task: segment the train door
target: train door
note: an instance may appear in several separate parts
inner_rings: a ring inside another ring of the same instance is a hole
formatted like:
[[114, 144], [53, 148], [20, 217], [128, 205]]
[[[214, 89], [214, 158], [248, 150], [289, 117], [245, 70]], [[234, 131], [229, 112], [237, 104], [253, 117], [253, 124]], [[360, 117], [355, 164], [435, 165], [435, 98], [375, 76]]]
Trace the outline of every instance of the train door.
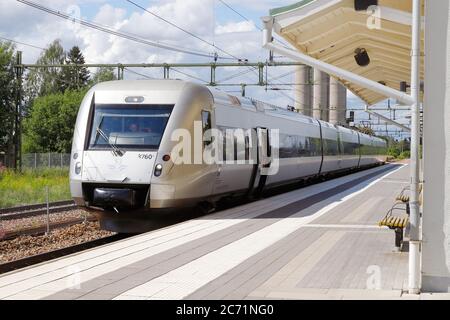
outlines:
[[253, 129], [253, 137], [254, 145], [256, 148], [256, 157], [255, 162], [253, 166], [253, 172], [250, 180], [248, 194], [249, 196], [253, 195], [260, 196], [265, 186], [267, 180], [268, 172], [270, 168], [272, 160], [271, 158], [271, 154], [270, 133], [269, 129], [265, 128], [258, 127]]
[[217, 195], [224, 194], [245, 193], [248, 187], [248, 182], [252, 174], [252, 165], [248, 163], [249, 144], [250, 142], [244, 129], [230, 129], [222, 129], [223, 140], [221, 161], [217, 166], [217, 170], [214, 188], [214, 194]]
[[[216, 124], [215, 109], [211, 108], [203, 108], [201, 112], [202, 130], [202, 137], [197, 137], [197, 139], [201, 139], [201, 146], [202, 144], [201, 153], [202, 161], [206, 161], [208, 165], [203, 165], [202, 168], [203, 173], [200, 175], [205, 177], [204, 182], [200, 188], [203, 188], [202, 193], [206, 193], [209, 195], [213, 194], [214, 190], [214, 181], [217, 174], [218, 168], [217, 160], [215, 162], [215, 157], [217, 152], [214, 148], [214, 138], [211, 131], [216, 129]], [[205, 153], [211, 156], [211, 159], [206, 159]], [[200, 190], [195, 190], [194, 192], [198, 193]]]
[[359, 168], [360, 166], [362, 154], [361, 151], [361, 135], [358, 133], [357, 132], [358, 138], [358, 143], [359, 147], [358, 150], [359, 156], [358, 163], [357, 167]]

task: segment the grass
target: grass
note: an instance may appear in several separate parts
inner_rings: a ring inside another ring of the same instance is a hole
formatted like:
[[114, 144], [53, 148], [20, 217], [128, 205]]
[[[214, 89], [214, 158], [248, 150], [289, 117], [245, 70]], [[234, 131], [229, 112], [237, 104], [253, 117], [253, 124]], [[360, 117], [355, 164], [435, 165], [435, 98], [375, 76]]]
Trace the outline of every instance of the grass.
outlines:
[[69, 185], [69, 176], [68, 169], [54, 168], [50, 169], [30, 170], [25, 170], [20, 174], [11, 170], [6, 170], [0, 173], [0, 208], [32, 204], [43, 203], [46, 201], [46, 186], [49, 186], [49, 201], [54, 201], [67, 200], [71, 199]]

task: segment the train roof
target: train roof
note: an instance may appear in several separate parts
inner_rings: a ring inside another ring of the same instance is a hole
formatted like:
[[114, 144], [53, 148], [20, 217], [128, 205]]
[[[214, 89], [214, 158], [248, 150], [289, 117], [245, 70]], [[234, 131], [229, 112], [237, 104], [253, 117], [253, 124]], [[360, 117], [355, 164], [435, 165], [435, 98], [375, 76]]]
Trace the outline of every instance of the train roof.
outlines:
[[[215, 102], [256, 112], [261, 112], [273, 116], [317, 126], [322, 125], [322, 126], [348, 133], [356, 133], [356, 131], [343, 127], [334, 125], [330, 123], [300, 114], [268, 103], [245, 97], [239, 97], [228, 94], [215, 88], [207, 87], [196, 83], [175, 79], [170, 79], [158, 80], [120, 80], [104, 82], [97, 84], [93, 89], [96, 91], [137, 91], [156, 90], [180, 92], [187, 86], [199, 86], [207, 88], [211, 94]], [[361, 133], [358, 133], [366, 138], [373, 139], [382, 140], [382, 139]]]
[[246, 97], [239, 97], [228, 94], [219, 90], [215, 88], [208, 88], [213, 96], [215, 102], [236, 107], [254, 111], [259, 112], [265, 113], [269, 115], [288, 119], [300, 122], [307, 123], [314, 125], [319, 126], [318, 122], [313, 118], [305, 116], [299, 113], [294, 112], [269, 103], [264, 102], [254, 99]]
[[187, 84], [187, 82], [179, 80], [117, 80], [113, 81], [102, 82], [94, 86], [96, 91], [122, 91], [135, 90], [140, 91], [153, 90], [176, 91], [181, 91]]
[[226, 104], [230, 104], [234, 106], [261, 112], [263, 112], [272, 116], [280, 117], [296, 121], [318, 126], [327, 127], [327, 128], [337, 130], [344, 133], [356, 135], [359, 134], [365, 138], [379, 141], [383, 143], [383, 139], [365, 134], [348, 128], [332, 124], [328, 122], [309, 117], [296, 112], [292, 111], [267, 103], [245, 97], [237, 97], [223, 92], [214, 88], [208, 88], [213, 96], [215, 101], [220, 101]]

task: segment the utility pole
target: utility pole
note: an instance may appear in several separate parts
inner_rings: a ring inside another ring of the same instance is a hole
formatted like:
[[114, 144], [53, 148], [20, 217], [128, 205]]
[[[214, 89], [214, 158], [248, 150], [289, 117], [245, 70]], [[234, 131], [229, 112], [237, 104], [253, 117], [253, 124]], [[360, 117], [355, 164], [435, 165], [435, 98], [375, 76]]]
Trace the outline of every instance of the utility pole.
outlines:
[[21, 119], [22, 113], [21, 115], [22, 109], [21, 107], [22, 103], [22, 94], [21, 96], [22, 88], [22, 78], [23, 74], [22, 59], [22, 51], [17, 51], [15, 71], [17, 85], [16, 100], [15, 112], [14, 131], [14, 154], [13, 169], [21, 171], [22, 167], [21, 139]]
[[412, 38], [411, 71], [411, 96], [413, 100], [411, 107], [411, 168], [410, 166], [411, 174], [410, 207], [410, 218], [409, 267], [409, 294], [418, 294], [420, 291], [420, 280], [421, 274], [420, 263], [421, 242], [420, 219], [419, 191], [420, 177], [419, 179], [420, 168], [420, 159], [419, 155], [420, 133], [419, 123], [420, 111], [420, 67], [421, 45], [421, 0], [413, 0], [412, 21]]

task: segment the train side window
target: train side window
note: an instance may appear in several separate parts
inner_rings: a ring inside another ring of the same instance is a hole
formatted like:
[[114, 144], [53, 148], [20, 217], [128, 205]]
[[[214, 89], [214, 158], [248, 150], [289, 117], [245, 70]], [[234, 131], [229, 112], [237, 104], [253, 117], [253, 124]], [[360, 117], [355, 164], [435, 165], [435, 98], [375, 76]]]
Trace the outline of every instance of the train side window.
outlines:
[[238, 159], [238, 140], [236, 136], [234, 136], [234, 161], [237, 161]]
[[[201, 115], [202, 117], [202, 123], [203, 135], [205, 136], [205, 134], [207, 131], [212, 129], [211, 113], [207, 111], [202, 111]], [[204, 146], [207, 146], [211, 144], [213, 142], [211, 141], [204, 141]], [[204, 137], [208, 140], [209, 140], [210, 137]]]
[[224, 163], [226, 163], [227, 159], [227, 141], [226, 130], [223, 130], [223, 159]]
[[245, 136], [245, 161], [249, 161], [250, 159], [250, 141], [249, 132], [246, 132], [244, 138]]
[[270, 137], [271, 130], [270, 129], [267, 129], [267, 156], [270, 158], [272, 155], [271, 135]]
[[338, 133], [337, 138], [337, 148], [336, 152], [337, 154], [335, 155], [343, 155], [344, 153], [342, 142], [341, 133]]

